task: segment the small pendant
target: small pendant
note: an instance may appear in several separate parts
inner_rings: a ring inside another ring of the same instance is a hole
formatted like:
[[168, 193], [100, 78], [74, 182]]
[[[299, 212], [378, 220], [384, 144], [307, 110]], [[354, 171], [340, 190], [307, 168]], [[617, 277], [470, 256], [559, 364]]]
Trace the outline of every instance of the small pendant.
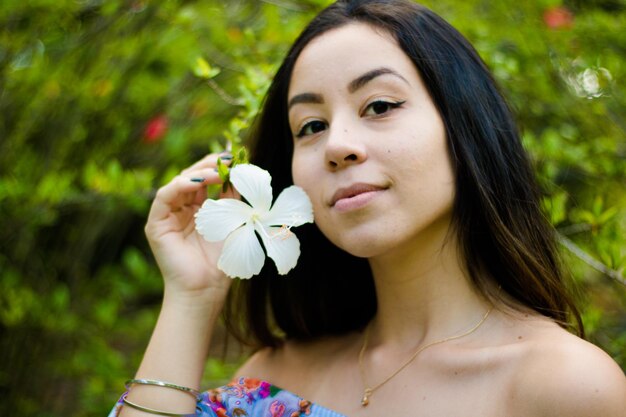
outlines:
[[364, 407], [366, 407], [369, 403], [369, 398], [372, 393], [372, 390], [368, 388], [367, 387], [364, 391], [364, 395], [361, 401], [361, 405]]

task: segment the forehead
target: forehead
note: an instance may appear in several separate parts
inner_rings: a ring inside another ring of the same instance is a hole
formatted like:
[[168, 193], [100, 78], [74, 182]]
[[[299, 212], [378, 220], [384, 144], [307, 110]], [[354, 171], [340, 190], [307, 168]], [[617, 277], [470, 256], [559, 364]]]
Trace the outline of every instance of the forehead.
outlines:
[[383, 30], [364, 23], [350, 23], [325, 33], [312, 40], [302, 51], [295, 64], [291, 79], [289, 91], [289, 96], [306, 91], [313, 91], [324, 87], [333, 88], [345, 88], [350, 81], [366, 72], [376, 68], [387, 67], [401, 74], [407, 79], [414, 79], [418, 77], [417, 72], [413, 63], [400, 47], [392, 35]]

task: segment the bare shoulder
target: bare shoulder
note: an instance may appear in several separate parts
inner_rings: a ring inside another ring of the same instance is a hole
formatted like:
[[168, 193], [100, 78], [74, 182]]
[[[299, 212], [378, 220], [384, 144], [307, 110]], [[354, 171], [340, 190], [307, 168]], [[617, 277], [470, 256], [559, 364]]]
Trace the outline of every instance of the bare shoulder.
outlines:
[[520, 406], [527, 409], [529, 415], [553, 417], [626, 417], [626, 377], [621, 369], [609, 355], [594, 345], [555, 326], [538, 332], [527, 344], [516, 368], [517, 372], [516, 384], [517, 398], [524, 400]]
[[345, 355], [345, 351], [353, 342], [358, 335], [351, 334], [342, 337], [324, 338], [304, 342], [300, 341], [288, 341], [276, 348], [263, 348], [255, 353], [237, 370], [236, 375], [260, 379], [283, 388], [289, 388], [297, 392], [303, 392], [307, 389], [305, 385], [306, 381], [316, 382], [320, 375], [327, 371], [327, 366], [342, 360]]
[[271, 370], [275, 369], [275, 364], [282, 351], [282, 348], [274, 348], [266, 347], [257, 351], [251, 355], [235, 373], [235, 376], [240, 377], [248, 377], [262, 379], [268, 381], [272, 380]]

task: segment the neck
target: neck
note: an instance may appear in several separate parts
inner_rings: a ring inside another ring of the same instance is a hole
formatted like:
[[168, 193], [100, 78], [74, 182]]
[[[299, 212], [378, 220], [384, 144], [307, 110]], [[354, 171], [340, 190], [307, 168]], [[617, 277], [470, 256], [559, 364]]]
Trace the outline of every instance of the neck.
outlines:
[[476, 291], [470, 282], [460, 256], [456, 239], [447, 235], [447, 227], [443, 230], [430, 231], [430, 236], [420, 236], [420, 241], [401, 248], [395, 248], [393, 252], [369, 260], [375, 281], [378, 303], [378, 312], [370, 326], [372, 344], [392, 344], [401, 349], [414, 347], [418, 344], [426, 343], [458, 333], [470, 327], [481, 318], [489, 307], [489, 303]]

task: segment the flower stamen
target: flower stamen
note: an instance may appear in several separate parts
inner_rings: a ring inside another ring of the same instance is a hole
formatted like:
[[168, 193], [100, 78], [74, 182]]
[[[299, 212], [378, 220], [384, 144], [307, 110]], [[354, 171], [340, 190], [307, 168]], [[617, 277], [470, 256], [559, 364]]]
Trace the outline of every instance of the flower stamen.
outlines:
[[279, 230], [275, 231], [273, 231], [270, 237], [272, 239], [277, 238], [281, 238], [281, 240], [284, 240], [288, 238], [293, 234], [290, 230], [292, 226], [282, 225]]

